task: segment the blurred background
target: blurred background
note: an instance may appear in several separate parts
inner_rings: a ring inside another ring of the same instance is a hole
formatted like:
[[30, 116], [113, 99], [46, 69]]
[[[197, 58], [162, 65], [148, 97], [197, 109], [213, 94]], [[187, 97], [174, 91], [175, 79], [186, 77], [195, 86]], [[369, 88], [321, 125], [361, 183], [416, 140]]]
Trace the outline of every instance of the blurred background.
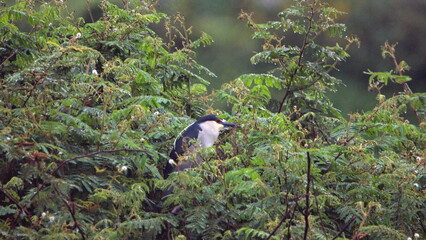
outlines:
[[[408, 83], [414, 92], [426, 92], [426, 45], [424, 39], [426, 35], [426, 0], [329, 0], [328, 2], [337, 9], [346, 13], [339, 18], [340, 22], [345, 23], [347, 27], [346, 35], [357, 35], [362, 43], [360, 49], [354, 46], [349, 49], [350, 58], [339, 66], [340, 71], [332, 73], [343, 81], [344, 85], [340, 86], [338, 92], [329, 94], [336, 107], [342, 110], [344, 116], [352, 112], [371, 109], [376, 103], [375, 94], [367, 90], [369, 76], [362, 72], [369, 70], [376, 71], [386, 71], [394, 68], [389, 59], [382, 59], [380, 47], [386, 41], [397, 44], [397, 56], [399, 60], [405, 60], [412, 68], [407, 74], [414, 79]], [[218, 78], [211, 78], [204, 76], [211, 82], [210, 90], [217, 89], [224, 83], [232, 80], [242, 74], [251, 73], [261, 73], [271, 69], [264, 65], [252, 65], [248, 59], [256, 52], [261, 51], [261, 42], [251, 38], [251, 31], [243, 20], [238, 20], [238, 16], [241, 10], [254, 13], [253, 18], [257, 23], [262, 23], [272, 20], [278, 20], [277, 14], [284, 9], [292, 4], [293, 0], [159, 0], [156, 7], [158, 11], [173, 15], [179, 12], [185, 17], [188, 26], [192, 26], [194, 37], [205, 31], [215, 39], [213, 45], [198, 49], [197, 61], [217, 74]], [[87, 9], [89, 4], [95, 18], [100, 16], [98, 5], [101, 0], [65, 0], [77, 16], [83, 16], [87, 22], [91, 21]], [[385, 94], [389, 96], [402, 90], [400, 86], [390, 86], [386, 88]], [[114, 0], [119, 5], [121, 0]], [[8, 5], [14, 1], [7, 0]], [[301, 44], [288, 42], [288, 44]]]
[[[397, 44], [397, 56], [399, 60], [405, 60], [412, 68], [407, 74], [414, 78], [409, 84], [413, 92], [426, 92], [426, 45], [424, 39], [426, 35], [426, 0], [336, 0], [328, 2], [337, 9], [347, 13], [340, 17], [340, 22], [345, 23], [347, 27], [346, 35], [357, 35], [362, 43], [360, 49], [354, 46], [349, 50], [350, 58], [339, 66], [340, 72], [334, 72], [334, 76], [340, 78], [344, 84], [340, 87], [338, 92], [330, 95], [336, 107], [342, 110], [344, 115], [351, 112], [371, 109], [376, 103], [375, 98], [376, 94], [367, 90], [369, 76], [363, 73], [369, 69], [373, 71], [386, 71], [394, 68], [389, 59], [382, 59], [380, 46], [386, 41]], [[253, 53], [261, 50], [261, 41], [251, 39], [251, 30], [247, 27], [245, 22], [237, 19], [241, 10], [254, 13], [253, 18], [257, 23], [262, 23], [272, 20], [278, 20], [277, 14], [293, 2], [289, 0], [160, 0], [158, 10], [170, 14], [181, 13], [186, 17], [188, 24], [193, 26], [194, 33], [203, 31], [211, 35], [215, 41], [213, 45], [201, 50], [198, 55], [199, 62], [213, 71], [219, 77], [211, 80], [211, 88], [215, 89], [220, 87], [222, 83], [232, 80], [244, 73], [253, 73], [266, 72], [267, 67], [259, 65], [252, 65], [249, 60]], [[386, 95], [394, 94], [402, 90], [399, 86], [388, 86]]]

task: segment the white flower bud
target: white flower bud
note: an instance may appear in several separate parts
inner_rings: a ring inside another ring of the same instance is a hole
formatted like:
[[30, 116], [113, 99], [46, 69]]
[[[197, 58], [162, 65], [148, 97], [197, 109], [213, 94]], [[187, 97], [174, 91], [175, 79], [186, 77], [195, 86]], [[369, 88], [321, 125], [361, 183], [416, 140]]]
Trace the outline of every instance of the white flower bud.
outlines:
[[415, 238], [419, 238], [421, 236], [417, 233], [415, 233], [414, 236]]
[[160, 113], [157, 111], [153, 113], [154, 116], [158, 116]]
[[77, 33], [76, 36], [77, 39], [81, 38], [81, 33]]
[[41, 217], [44, 218], [45, 218], [47, 214], [45, 213], [47, 212], [42, 212]]
[[125, 172], [128, 170], [128, 167], [126, 166], [122, 166], [121, 169], [124, 173]]
[[92, 74], [98, 76], [98, 73], [96, 69], [93, 69], [92, 72]]
[[414, 186], [417, 188], [419, 188], [419, 184], [418, 183], [414, 183]]
[[55, 217], [54, 216], [50, 216], [49, 218], [49, 222], [53, 223], [55, 221]]
[[412, 238], [410, 237], [408, 237], [407, 240], [412, 240]]

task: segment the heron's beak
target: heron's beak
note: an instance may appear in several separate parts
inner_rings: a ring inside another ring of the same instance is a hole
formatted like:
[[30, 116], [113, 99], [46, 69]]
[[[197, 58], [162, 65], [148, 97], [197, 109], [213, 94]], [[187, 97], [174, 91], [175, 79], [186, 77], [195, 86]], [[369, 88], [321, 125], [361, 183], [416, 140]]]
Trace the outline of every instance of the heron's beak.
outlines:
[[[236, 125], [237, 124], [226, 122], [227, 121], [223, 121], [222, 124], [226, 127], [235, 127]], [[239, 125], [238, 127], [240, 127]]]

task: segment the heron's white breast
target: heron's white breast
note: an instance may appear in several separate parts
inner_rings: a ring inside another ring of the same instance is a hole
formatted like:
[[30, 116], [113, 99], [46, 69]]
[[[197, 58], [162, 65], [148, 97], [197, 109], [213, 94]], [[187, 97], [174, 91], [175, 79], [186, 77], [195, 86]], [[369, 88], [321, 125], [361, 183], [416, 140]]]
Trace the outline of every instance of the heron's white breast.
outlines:
[[204, 122], [199, 124], [199, 125], [202, 130], [200, 131], [198, 136], [198, 140], [201, 144], [201, 147], [208, 147], [212, 146], [217, 139], [219, 135], [220, 131], [224, 126], [214, 121], [208, 121]]

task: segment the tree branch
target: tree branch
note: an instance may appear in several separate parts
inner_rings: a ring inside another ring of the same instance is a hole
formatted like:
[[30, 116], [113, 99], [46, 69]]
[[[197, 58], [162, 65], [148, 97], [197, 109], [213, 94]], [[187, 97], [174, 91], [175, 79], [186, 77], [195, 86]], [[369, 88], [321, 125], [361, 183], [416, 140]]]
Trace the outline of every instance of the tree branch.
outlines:
[[46, 78], [48, 74], [47, 73], [53, 66], [62, 56], [64, 53], [63, 51], [61, 54], [44, 69], [43, 73], [32, 87], [27, 97], [22, 106], [23, 109], [26, 105], [28, 101], [32, 96], [34, 91], [37, 87], [39, 85], [43, 83]]
[[327, 239], [327, 233], [325, 229], [325, 225], [322, 217], [321, 216], [318, 201], [317, 197], [318, 193], [315, 189], [315, 178], [312, 177], [311, 179], [312, 183], [313, 194], [315, 201], [315, 205], [318, 212], [319, 220], [320, 218], [321, 228], [322, 230], [326, 239]]
[[358, 217], [353, 217], [349, 222], [345, 224], [345, 225], [338, 234], [335, 234], [337, 235], [333, 237], [332, 240], [334, 240], [338, 238], [338, 236], [339, 238], [341, 234], [345, 231], [347, 227], [350, 227], [348, 226], [352, 224], [352, 222]]
[[64, 198], [57, 188], [55, 186], [53, 187], [55, 191], [67, 208], [74, 222], [74, 228], [77, 228], [83, 240], [87, 239], [86, 238], [84, 232], [81, 228], [75, 216], [75, 207], [73, 202], [71, 202], [72, 206], [70, 205], [66, 199], [64, 199]]
[[[24, 214], [24, 215], [31, 223], [31, 216], [26, 209], [22, 206], [20, 204], [15, 198], [8, 193], [7, 192], [2, 186], [0, 189], [0, 190], [5, 196], [19, 208], [20, 212]], [[12, 225], [16, 222], [17, 218], [16, 217], [14, 223], [12, 223]], [[19, 213], [18, 216], [20, 215]]]
[[[364, 125], [360, 130], [352, 135], [352, 136], [347, 138], [342, 145], [344, 146], [348, 146], [351, 141], [359, 134], [368, 129], [369, 127]], [[377, 106], [373, 112], [363, 121], [366, 122], [367, 122], [371, 120], [377, 113], [383, 105], [383, 102], [381, 105]], [[334, 159], [335, 162], [344, 152], [342, 149], [336, 156]], [[332, 166], [330, 163], [330, 166], [325, 170], [323, 174], [325, 174], [329, 171], [330, 171]]]
[[92, 23], [93, 23], [95, 22], [92, 12], [90, 5], [90, 0], [86, 0], [86, 4], [89, 15]]
[[307, 240], [307, 237], [309, 229], [309, 219], [310, 211], [309, 213], [310, 203], [310, 192], [311, 174], [311, 161], [310, 154], [311, 153], [307, 152], [307, 165], [308, 163], [307, 170], [307, 179], [306, 194], [305, 198], [306, 200], [306, 206], [304, 216], [305, 221], [304, 238], [302, 239]]
[[[104, 150], [103, 150], [87, 154], [74, 157], [66, 160], [60, 163], [57, 168], [56, 168], [50, 173], [53, 175], [62, 167], [72, 161], [78, 159], [86, 157], [88, 157], [96, 155], [103, 153], [109, 153], [123, 151], [143, 152], [146, 153], [146, 150], [138, 149], [134, 149], [120, 148], [122, 149]], [[20, 207], [21, 211], [27, 216], [27, 210], [26, 212], [27, 205], [31, 203], [31, 202], [40, 192], [46, 185], [46, 182], [43, 182], [38, 188], [36, 192], [27, 200], [26, 201], [22, 207]], [[4, 192], [2, 188], [0, 188], [3, 192]]]
[[83, 155], [77, 156], [66, 160], [62, 162], [53, 170], [51, 174], [53, 175], [62, 167], [72, 161], [78, 159], [82, 158], [89, 157], [103, 153], [110, 153], [123, 151], [134, 152], [142, 152], [146, 153], [146, 150], [139, 149], [135, 149], [121, 148], [121, 149], [103, 150], [102, 150], [95, 152], [90, 153]]
[[290, 215], [289, 202], [288, 198], [289, 194], [290, 191], [287, 191], [286, 196], [286, 209], [285, 213], [283, 217], [279, 223], [269, 235], [265, 240], [269, 240], [276, 232], [282, 225], [285, 221]]
[[[399, 75], [402, 76], [403, 76], [403, 70], [398, 63], [395, 53], [395, 45], [393, 46], [388, 46], [387, 49], [390, 53], [391, 58], [396, 70], [397, 70]], [[409, 96], [413, 94], [413, 93], [409, 86], [405, 81], [402, 85], [403, 85], [403, 89], [405, 93], [405, 94]], [[416, 117], [419, 122], [422, 122], [422, 120], [420, 116], [418, 114], [416, 109], [410, 104], [410, 107], [413, 111]], [[385, 46], [386, 48], [386, 45]]]
[[298, 63], [296, 68], [293, 72], [287, 85], [287, 89], [283, 98], [280, 103], [278, 113], [282, 113], [283, 106], [286, 100], [292, 91], [290, 89], [293, 81], [298, 71], [302, 66], [302, 58], [308, 44], [308, 39], [309, 35], [311, 32], [313, 19], [315, 12], [314, 5], [316, 4], [316, 0], [312, 3], [311, 10], [311, 14], [309, 18], [308, 19], [309, 23], [307, 31], [304, 37], [303, 43], [299, 53]]
[[10, 58], [11, 58], [17, 53], [17, 50], [13, 51], [0, 65], [1, 68]]
[[[289, 192], [291, 191], [287, 191], [286, 198], [287, 203], [286, 210], [286, 211], [281, 221], [280, 222], [269, 235], [265, 240], [269, 240], [276, 232], [289, 217], [291, 222], [292, 218], [293, 219], [294, 216], [296, 211], [295, 210], [291, 211], [289, 208], [289, 203], [291, 202], [295, 202], [295, 205], [298, 206], [298, 201], [303, 197], [305, 197], [305, 194], [299, 195], [293, 198], [289, 199], [288, 198]], [[290, 221], [289, 223], [288, 226], [290, 228], [291, 223]], [[287, 231], [290, 233], [290, 230]], [[290, 237], [287, 238], [290, 239]], [[291, 213], [291, 217], [290, 215]]]

